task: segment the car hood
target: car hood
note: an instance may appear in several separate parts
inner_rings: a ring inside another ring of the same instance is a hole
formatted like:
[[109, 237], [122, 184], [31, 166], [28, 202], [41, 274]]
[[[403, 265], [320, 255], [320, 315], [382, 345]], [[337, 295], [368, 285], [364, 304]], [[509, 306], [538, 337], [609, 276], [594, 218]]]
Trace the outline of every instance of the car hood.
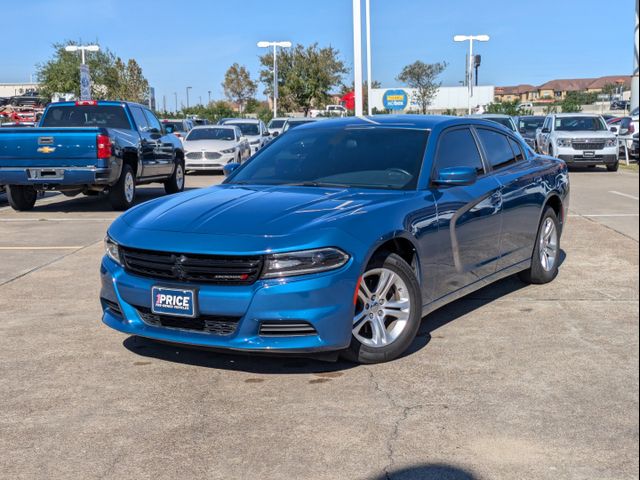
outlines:
[[120, 217], [130, 228], [160, 232], [178, 232], [186, 234], [206, 235], [278, 237], [316, 229], [336, 227], [341, 221], [402, 200], [409, 192], [385, 191], [374, 191], [286, 186], [253, 186], [221, 185], [213, 187], [191, 191], [145, 203], [131, 210]]
[[566, 138], [589, 139], [594, 138], [602, 139], [615, 138], [615, 136], [612, 132], [608, 131], [588, 131], [557, 131], [555, 132], [558, 138]]
[[232, 148], [236, 142], [229, 140], [207, 140], [189, 141], [185, 140], [183, 143], [185, 151], [189, 152], [196, 151], [196, 152], [203, 151], [217, 151]]

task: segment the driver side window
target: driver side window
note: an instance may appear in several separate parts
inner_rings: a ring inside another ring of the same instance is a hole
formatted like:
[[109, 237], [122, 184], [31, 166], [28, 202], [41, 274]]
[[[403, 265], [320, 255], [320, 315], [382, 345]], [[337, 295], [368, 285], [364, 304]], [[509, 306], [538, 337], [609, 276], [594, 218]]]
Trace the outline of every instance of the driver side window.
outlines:
[[436, 172], [446, 168], [459, 167], [474, 167], [480, 176], [485, 173], [484, 166], [474, 137], [469, 128], [465, 127], [448, 130], [441, 134], [435, 158]]

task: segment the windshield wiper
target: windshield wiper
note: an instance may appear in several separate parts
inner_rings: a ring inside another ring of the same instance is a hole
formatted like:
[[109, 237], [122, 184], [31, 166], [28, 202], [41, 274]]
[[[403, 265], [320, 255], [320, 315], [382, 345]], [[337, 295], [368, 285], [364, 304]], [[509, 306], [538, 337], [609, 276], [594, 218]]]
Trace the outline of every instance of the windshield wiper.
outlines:
[[287, 186], [292, 186], [315, 187], [330, 187], [345, 188], [349, 188], [350, 186], [345, 184], [333, 183], [320, 182], [310, 181], [302, 182], [287, 183], [281, 184]]

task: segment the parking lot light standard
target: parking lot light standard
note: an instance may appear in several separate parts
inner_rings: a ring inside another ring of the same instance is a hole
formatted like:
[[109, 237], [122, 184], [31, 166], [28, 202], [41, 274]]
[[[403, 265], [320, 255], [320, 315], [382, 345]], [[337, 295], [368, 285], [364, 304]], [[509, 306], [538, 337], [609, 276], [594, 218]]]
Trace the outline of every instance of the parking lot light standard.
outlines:
[[65, 51], [69, 52], [73, 52], [80, 51], [81, 53], [81, 61], [82, 65], [86, 65], [85, 58], [85, 51], [96, 52], [100, 50], [99, 45], [87, 45], [83, 46], [79, 45], [69, 45], [65, 47]]
[[489, 35], [483, 35], [455, 35], [453, 39], [456, 42], [460, 42], [469, 41], [469, 51], [467, 71], [468, 100], [468, 113], [471, 114], [471, 99], [473, 95], [473, 48], [473, 41], [488, 42], [490, 39]]
[[256, 44], [260, 48], [266, 48], [273, 47], [273, 118], [277, 118], [277, 109], [278, 87], [277, 62], [277, 47], [286, 48], [290, 48], [293, 44], [289, 41], [283, 41], [273, 42], [265, 41], [261, 41]]

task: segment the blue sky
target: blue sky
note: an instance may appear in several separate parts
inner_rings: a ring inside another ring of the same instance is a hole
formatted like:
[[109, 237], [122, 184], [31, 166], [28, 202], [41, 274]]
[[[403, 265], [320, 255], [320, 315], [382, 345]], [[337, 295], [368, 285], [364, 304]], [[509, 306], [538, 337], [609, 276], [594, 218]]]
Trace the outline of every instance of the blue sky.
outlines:
[[[255, 79], [258, 75], [258, 40], [290, 40], [296, 43], [330, 45], [340, 50], [343, 60], [351, 69], [353, 62], [351, 0], [77, 0], [29, 0], [25, 2], [2, 1], [3, 40], [0, 52], [0, 82], [26, 81], [35, 70], [34, 65], [51, 57], [51, 43], [68, 39], [90, 41], [97, 40], [122, 58], [137, 58], [155, 91], [160, 105], [165, 94], [169, 108], [173, 106], [174, 91], [178, 93], [180, 102], [184, 102], [186, 85], [192, 86], [191, 103], [207, 99], [209, 89], [214, 99], [223, 98], [221, 84], [225, 70], [234, 62], [245, 64]], [[441, 77], [444, 85], [456, 85], [463, 77], [466, 45], [452, 42], [453, 34], [490, 34], [491, 42], [478, 45], [477, 53], [483, 54], [479, 77], [481, 84], [506, 85], [521, 83], [539, 84], [554, 78], [590, 77], [631, 73], [633, 54], [634, 0], [621, 0], [607, 6], [597, 0], [372, 0], [372, 55], [373, 77], [387, 87], [398, 85], [395, 78], [403, 66], [418, 59], [427, 62], [446, 61], [450, 64]], [[28, 23], [11, 22], [6, 19], [28, 19]]]

